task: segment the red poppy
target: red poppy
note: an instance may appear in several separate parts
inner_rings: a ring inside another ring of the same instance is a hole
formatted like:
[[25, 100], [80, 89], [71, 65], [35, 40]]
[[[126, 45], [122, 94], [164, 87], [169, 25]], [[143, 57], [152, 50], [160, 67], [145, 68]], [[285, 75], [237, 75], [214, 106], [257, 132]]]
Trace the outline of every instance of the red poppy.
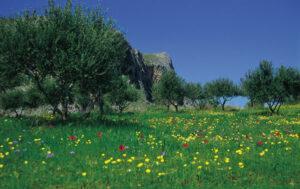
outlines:
[[119, 151], [123, 151], [127, 148], [123, 145], [120, 145], [119, 147]]
[[77, 137], [72, 135], [68, 137], [70, 141], [71, 140], [72, 141], [77, 139]]
[[262, 146], [263, 145], [263, 141], [258, 141], [257, 144], [257, 146]]
[[182, 146], [185, 148], [188, 148], [189, 146], [189, 144], [188, 143], [184, 143]]
[[97, 134], [98, 138], [102, 138], [102, 132], [97, 132]]
[[277, 137], [278, 137], [282, 134], [278, 131], [277, 131], [273, 134]]

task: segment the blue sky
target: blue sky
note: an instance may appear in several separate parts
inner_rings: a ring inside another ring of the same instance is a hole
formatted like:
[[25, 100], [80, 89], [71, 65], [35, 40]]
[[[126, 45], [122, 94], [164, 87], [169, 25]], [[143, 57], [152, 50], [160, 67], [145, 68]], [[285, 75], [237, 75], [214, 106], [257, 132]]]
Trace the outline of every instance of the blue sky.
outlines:
[[[219, 77], [229, 77], [238, 83], [245, 72], [257, 66], [260, 60], [264, 59], [271, 60], [276, 66], [283, 65], [296, 67], [300, 69], [300, 0], [190, 0], [186, 1], [178, 0], [85, 0], [76, 0], [75, 3], [79, 3], [86, 7], [93, 8], [100, 4], [107, 15], [115, 20], [118, 26], [126, 35], [132, 46], [146, 53], [151, 53], [165, 51], [171, 55], [177, 73], [188, 81], [194, 81], [203, 83]], [[32, 9], [43, 10], [47, 5], [47, 0], [0, 0], [0, 16], [16, 15], [21, 11]], [[56, 0], [63, 4], [64, 0]]]

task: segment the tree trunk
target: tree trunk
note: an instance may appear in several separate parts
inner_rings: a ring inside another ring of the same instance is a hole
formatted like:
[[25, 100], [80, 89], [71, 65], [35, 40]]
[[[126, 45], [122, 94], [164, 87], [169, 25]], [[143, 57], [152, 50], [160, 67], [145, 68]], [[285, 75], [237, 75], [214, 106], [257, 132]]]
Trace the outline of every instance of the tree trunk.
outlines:
[[276, 110], [276, 114], [278, 114], [281, 106], [282, 104], [280, 100], [279, 100], [276, 105], [274, 109], [275, 112]]
[[18, 111], [16, 110], [14, 110], [15, 114], [15, 117], [18, 118], [19, 116]]
[[103, 98], [100, 97], [99, 100], [99, 110], [101, 114], [104, 114], [104, 103]]
[[103, 96], [101, 91], [99, 91], [98, 94], [97, 101], [99, 108], [99, 110], [100, 114], [104, 114], [104, 103]]
[[178, 112], [178, 105], [174, 105], [176, 112]]
[[62, 120], [65, 121], [67, 120], [68, 116], [68, 103], [66, 102], [65, 101], [62, 105], [62, 113], [61, 117], [62, 115]]
[[221, 104], [223, 112], [224, 110], [225, 112], [225, 107], [226, 101], [225, 99], [222, 104]]
[[271, 115], [273, 115], [275, 111], [276, 110], [274, 110], [272, 105], [268, 104], [269, 110], [271, 111]]
[[250, 99], [250, 107], [253, 108], [254, 107], [254, 103], [253, 99]]
[[279, 111], [282, 104], [280, 103], [277, 109], [277, 114], [279, 114]]
[[57, 112], [56, 109], [57, 111], [57, 108], [53, 108], [52, 110], [52, 114], [54, 117]]
[[119, 109], [119, 113], [122, 113], [124, 109], [122, 106], [118, 106], [120, 107], [117, 109]]

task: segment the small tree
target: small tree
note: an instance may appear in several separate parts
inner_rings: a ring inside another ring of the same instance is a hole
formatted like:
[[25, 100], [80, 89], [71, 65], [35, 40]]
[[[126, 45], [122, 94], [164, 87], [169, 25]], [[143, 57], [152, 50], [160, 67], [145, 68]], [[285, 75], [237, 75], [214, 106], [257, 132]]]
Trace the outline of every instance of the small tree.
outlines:
[[182, 79], [175, 74], [177, 73], [169, 71], [171, 72], [165, 72], [162, 76], [160, 80], [154, 87], [153, 91], [155, 100], [158, 102], [165, 104], [168, 108], [169, 110], [170, 105], [174, 106], [176, 111], [178, 111], [178, 107], [184, 104], [184, 98], [185, 94], [184, 83], [183, 79]]
[[231, 100], [232, 98], [237, 96], [240, 94], [239, 89], [239, 87], [233, 83], [233, 81], [224, 78], [220, 78], [220, 79], [215, 80], [206, 84], [205, 87], [207, 94], [211, 99], [214, 103], [217, 103], [217, 105], [221, 105], [223, 111], [224, 109], [225, 111], [225, 106], [227, 102]]
[[25, 109], [31, 109], [39, 107], [39, 106], [44, 104], [44, 100], [40, 93], [39, 92], [34, 86], [29, 85], [27, 86], [21, 86], [11, 89], [7, 90], [0, 95], [0, 106], [3, 110], [8, 111], [14, 112], [16, 115], [16, 117], [20, 116]]
[[45, 100], [38, 89], [33, 85], [29, 85], [24, 88], [26, 88], [24, 92], [23, 90], [24, 102], [24, 108], [31, 108], [29, 109], [37, 108], [45, 103]]
[[130, 102], [134, 102], [138, 100], [138, 92], [136, 88], [132, 85], [129, 82], [128, 78], [124, 76], [123, 76], [118, 79], [113, 82], [115, 82], [113, 86], [115, 87], [108, 95], [110, 101], [114, 106], [118, 107], [119, 112], [121, 113], [127, 108], [130, 103]]
[[253, 78], [255, 74], [248, 72], [247, 74], [246, 72], [245, 78], [243, 78], [241, 79], [242, 85], [242, 96], [247, 96], [249, 98], [249, 102], [248, 103], [249, 107], [253, 107], [257, 104], [261, 104], [256, 98], [256, 93], [257, 87], [256, 89], [257, 84], [257, 80]]
[[10, 89], [12, 90], [7, 90], [6, 92], [1, 94], [0, 99], [0, 105], [2, 110], [14, 112], [16, 116], [17, 117], [21, 115], [24, 107], [26, 106], [25, 102], [24, 91], [23, 91], [20, 89]]
[[186, 97], [191, 103], [193, 107], [201, 109], [206, 105], [207, 101], [204, 89], [203, 88], [199, 83], [187, 83], [185, 86], [185, 91]]
[[291, 98], [296, 98], [299, 96], [300, 92], [299, 88], [300, 84], [300, 75], [298, 70], [291, 68], [286, 68], [283, 66], [278, 69], [274, 69], [272, 63], [268, 61], [262, 61], [257, 69], [253, 71], [249, 71], [246, 75], [242, 80], [242, 84], [246, 94], [252, 100], [267, 105], [271, 113], [278, 113], [282, 104]]

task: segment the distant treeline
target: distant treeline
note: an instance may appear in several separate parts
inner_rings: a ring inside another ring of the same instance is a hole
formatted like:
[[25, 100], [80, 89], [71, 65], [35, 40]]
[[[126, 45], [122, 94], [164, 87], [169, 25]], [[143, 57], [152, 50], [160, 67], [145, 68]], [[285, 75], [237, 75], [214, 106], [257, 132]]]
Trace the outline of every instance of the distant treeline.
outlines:
[[241, 80], [241, 85], [234, 84], [234, 82], [226, 78], [221, 78], [207, 83], [203, 85], [199, 83], [187, 83], [173, 72], [164, 74], [161, 80], [154, 88], [154, 95], [156, 101], [166, 105], [168, 108], [172, 105], [178, 111], [178, 107], [187, 103], [197, 108], [201, 109], [206, 107], [209, 105], [214, 107], [221, 106], [224, 111], [226, 103], [235, 97], [240, 96], [248, 97], [249, 101], [248, 106], [251, 107], [257, 106], [264, 107], [266, 104], [271, 113], [278, 113], [282, 104], [288, 102], [296, 102], [300, 100], [300, 71], [291, 67], [287, 68], [283, 66], [279, 68], [274, 68], [271, 62], [265, 60], [260, 63], [258, 68], [245, 74], [245, 75]]

